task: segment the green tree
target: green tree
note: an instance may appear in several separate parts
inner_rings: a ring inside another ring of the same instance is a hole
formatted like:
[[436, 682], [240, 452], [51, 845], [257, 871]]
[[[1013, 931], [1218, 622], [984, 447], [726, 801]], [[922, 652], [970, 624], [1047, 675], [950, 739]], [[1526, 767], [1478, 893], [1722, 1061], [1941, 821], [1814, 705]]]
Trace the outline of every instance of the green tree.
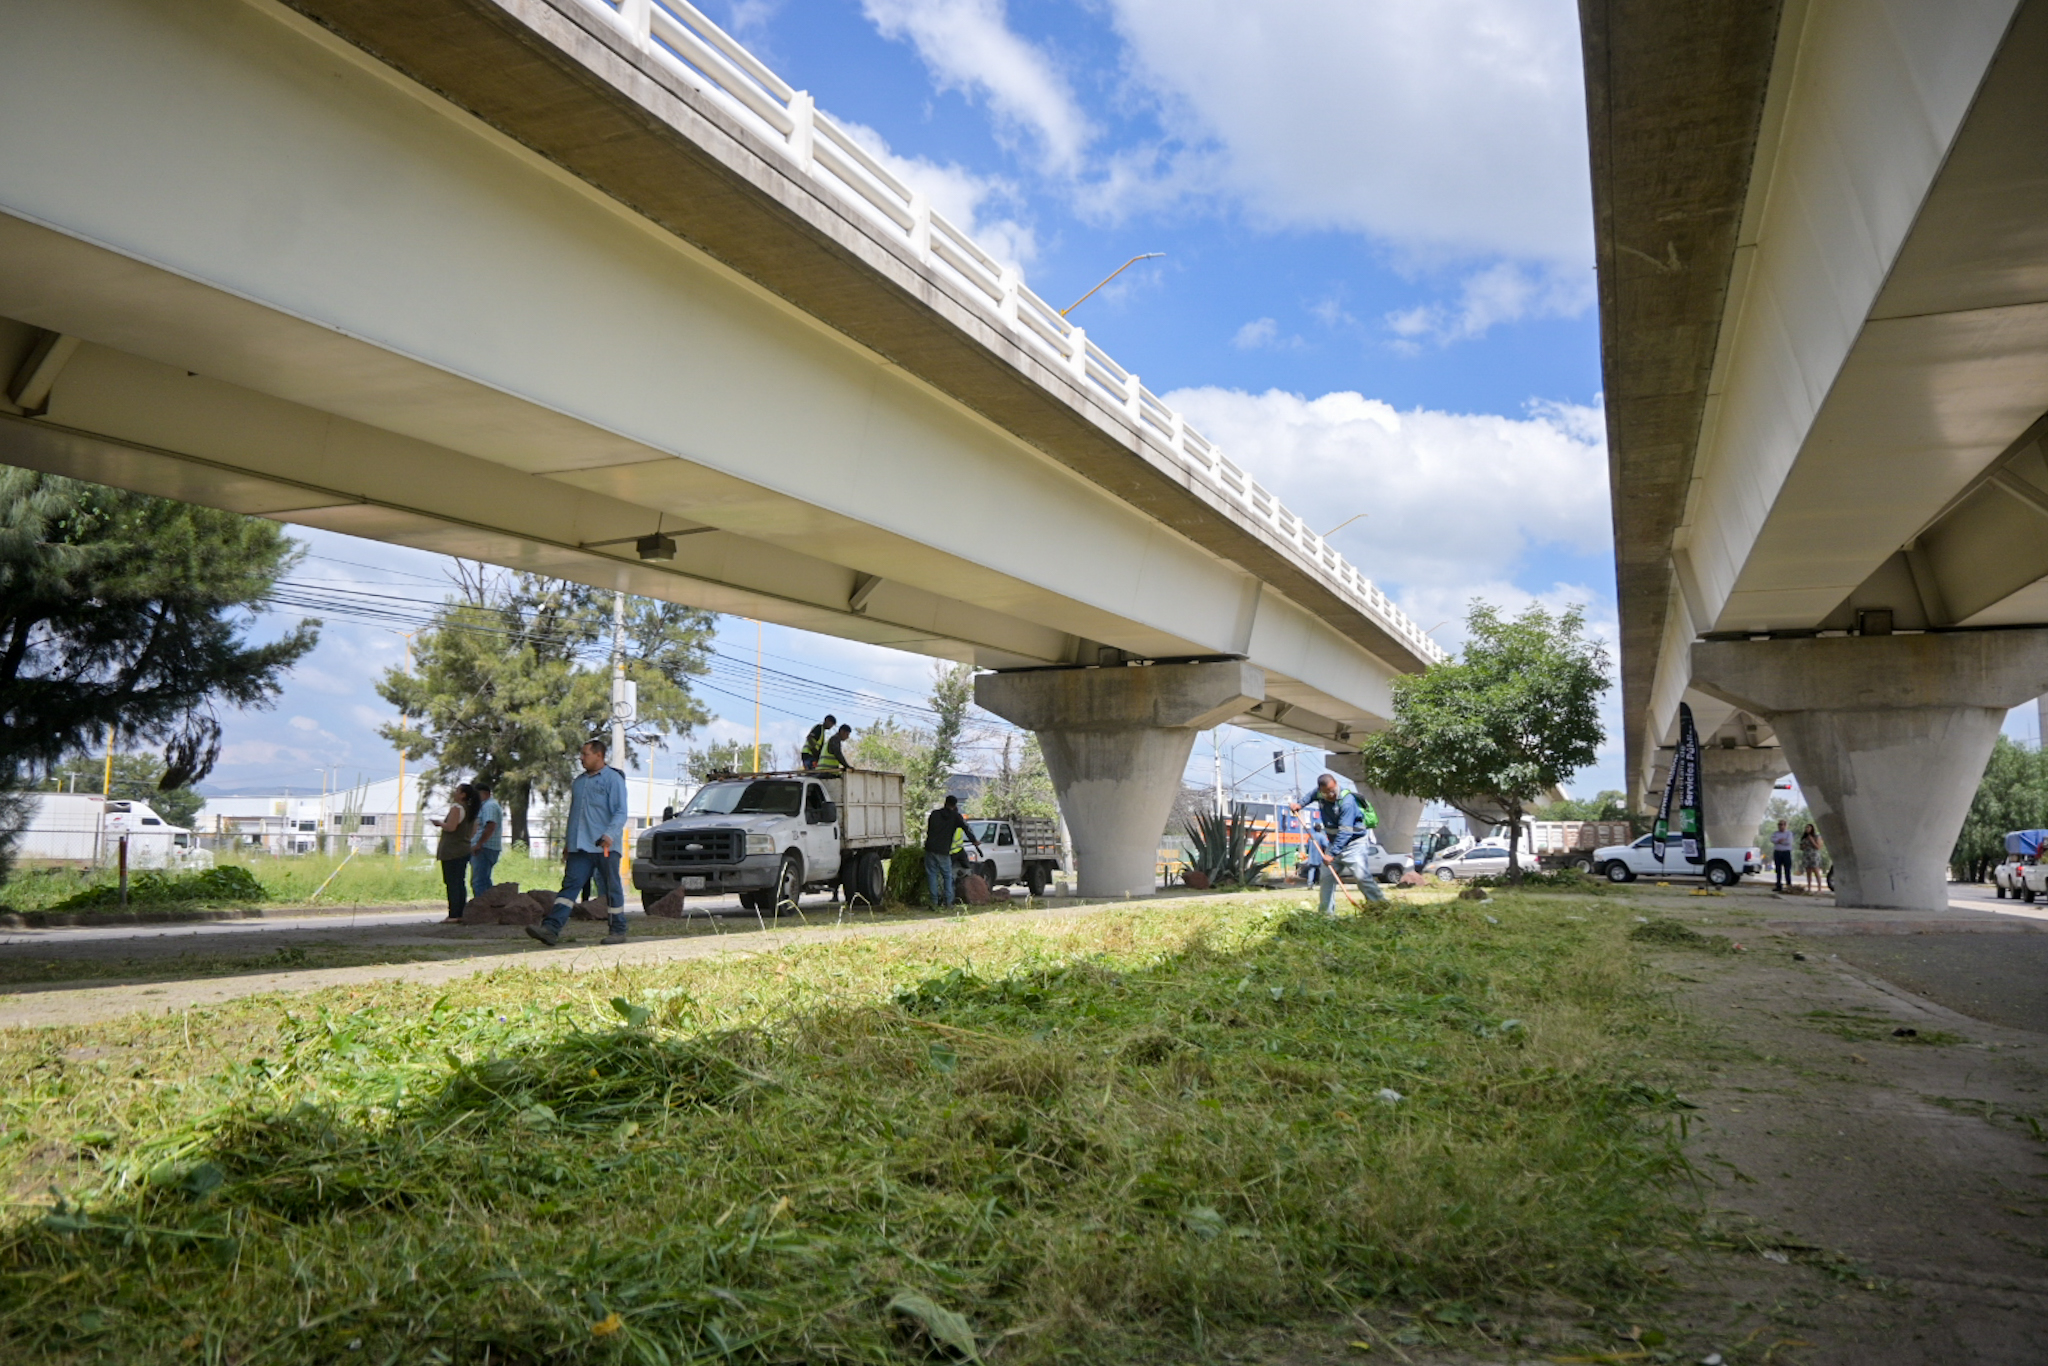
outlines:
[[968, 664], [935, 664], [930, 709], [937, 716], [929, 744], [919, 757], [915, 768], [906, 771], [906, 811], [925, 811], [943, 799], [948, 779], [959, 759], [959, 748], [972, 695], [973, 668]]
[[[717, 773], [742, 773], [756, 771], [755, 748], [752, 740], [715, 741], [705, 747], [686, 750], [684, 758], [684, 767], [692, 780], [701, 784]], [[775, 750], [773, 744], [764, 742], [759, 749], [759, 771], [772, 771], [775, 767]]]
[[[113, 757], [110, 797], [119, 800], [143, 800], [171, 824], [189, 827], [204, 803], [204, 797], [189, 786], [164, 790], [161, 785], [166, 765], [161, 757], [148, 751], [119, 751]], [[48, 772], [39, 787], [49, 791], [99, 793], [107, 777], [105, 755], [73, 754]]]
[[[275, 523], [25, 470], [0, 468], [0, 790], [21, 788], [27, 774], [104, 744], [110, 729], [126, 740], [162, 745], [166, 763], [158, 781], [167, 789], [191, 787], [210, 772], [220, 752], [219, 708], [267, 707], [281, 688], [284, 674], [317, 642], [319, 622], [307, 619], [269, 644], [251, 645], [246, 632], [279, 578], [297, 562], [299, 551]], [[0, 836], [0, 876], [5, 872], [13, 841]], [[0, 820], [0, 835], [19, 827]]]
[[1998, 736], [1950, 857], [1951, 872], [1961, 881], [1982, 882], [1990, 869], [2004, 858], [2004, 834], [2015, 830], [2048, 828], [2048, 762], [2039, 751], [2024, 748], [2002, 735]]
[[1468, 638], [1459, 660], [1393, 679], [1394, 724], [1368, 737], [1360, 747], [1366, 780], [1382, 789], [1441, 799], [1483, 799], [1505, 810], [1513, 870], [1523, 814], [1545, 789], [1562, 783], [1594, 760], [1603, 735], [1598, 713], [1599, 699], [1609, 686], [1606, 646], [1585, 634], [1583, 611], [1575, 605], [1556, 616], [1535, 605], [1509, 620], [1493, 607], [1475, 600], [1466, 619]]
[[[378, 694], [401, 711], [402, 719], [379, 730], [411, 758], [432, 761], [421, 777], [422, 791], [447, 785], [470, 772], [493, 779], [504, 802], [512, 843], [529, 842], [529, 813], [535, 796], [560, 796], [576, 775], [575, 750], [585, 739], [608, 734], [610, 714], [611, 595], [585, 585], [465, 564], [456, 570], [456, 588], [415, 643], [413, 670], [389, 669], [377, 685]], [[626, 615], [626, 674], [638, 684], [638, 720], [627, 736], [634, 749], [666, 745], [666, 736], [685, 736], [708, 717], [688, 682], [707, 670], [713, 614], [655, 600], [631, 598]]]
[[1604, 790], [1589, 798], [1569, 798], [1536, 807], [1532, 813], [1539, 821], [1620, 821], [1628, 818], [1625, 794], [1618, 790]]
[[985, 818], [1058, 817], [1056, 798], [1036, 735], [1026, 732], [1020, 736], [1005, 732], [1002, 737], [997, 770], [971, 805], [973, 814]]
[[923, 766], [932, 743], [932, 732], [900, 723], [892, 715], [877, 720], [855, 732], [847, 756], [857, 767], [905, 774], [909, 775]]

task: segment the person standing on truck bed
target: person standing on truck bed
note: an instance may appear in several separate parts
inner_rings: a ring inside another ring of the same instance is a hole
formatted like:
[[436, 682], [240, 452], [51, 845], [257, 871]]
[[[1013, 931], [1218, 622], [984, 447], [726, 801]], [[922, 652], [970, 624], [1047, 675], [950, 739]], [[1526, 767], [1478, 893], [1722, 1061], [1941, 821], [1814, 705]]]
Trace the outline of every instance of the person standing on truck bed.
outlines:
[[824, 743], [823, 754], [810, 766], [822, 773], [842, 773], [851, 767], [844, 754], [843, 746], [851, 734], [851, 725], [841, 725]]
[[800, 767], [806, 771], [817, 768], [824, 751], [827, 738], [837, 723], [835, 716], [827, 714], [821, 723], [812, 727], [806, 736], [800, 751]]
[[623, 772], [606, 764], [606, 742], [594, 739], [583, 744], [578, 757], [584, 771], [572, 782], [566, 832], [564, 878], [552, 909], [539, 926], [527, 925], [525, 933], [551, 947], [557, 944], [572, 911], [575, 897], [595, 874], [602, 888], [608, 908], [609, 932], [601, 942], [608, 945], [624, 943], [627, 936], [624, 895], [620, 872], [623, 825], [627, 814], [627, 791]]
[[957, 837], [974, 844], [977, 854], [982, 854], [982, 847], [959, 812], [957, 796], [948, 794], [941, 807], [929, 813], [923, 848], [930, 899], [935, 907], [953, 908], [955, 901], [955, 871], [952, 856]]

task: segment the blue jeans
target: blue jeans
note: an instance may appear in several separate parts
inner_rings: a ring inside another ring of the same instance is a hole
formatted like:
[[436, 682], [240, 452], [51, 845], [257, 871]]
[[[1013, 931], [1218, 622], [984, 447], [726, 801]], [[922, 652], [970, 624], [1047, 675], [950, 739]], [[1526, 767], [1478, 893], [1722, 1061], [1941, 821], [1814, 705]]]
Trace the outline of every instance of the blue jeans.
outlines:
[[626, 933], [625, 901], [621, 873], [621, 854], [616, 850], [607, 856], [594, 851], [570, 851], [565, 856], [564, 878], [553, 907], [543, 923], [558, 935], [568, 921], [577, 897], [594, 876], [597, 880], [607, 903], [610, 932], [620, 934]]
[[469, 861], [472, 896], [481, 896], [494, 885], [493, 870], [501, 852], [499, 848], [487, 847], [473, 853]]
[[[1346, 849], [1337, 852], [1337, 871], [1370, 902], [1381, 903], [1386, 899], [1377, 883], [1367, 872], [1362, 857], [1352, 850]], [[1329, 869], [1319, 861], [1317, 865], [1317, 881], [1320, 910], [1326, 915], [1334, 913], [1334, 900], [1336, 893], [1336, 878], [1329, 875]]]
[[924, 859], [931, 903], [935, 907], [952, 907], [955, 902], [955, 869], [950, 855], [934, 854], [926, 851]]

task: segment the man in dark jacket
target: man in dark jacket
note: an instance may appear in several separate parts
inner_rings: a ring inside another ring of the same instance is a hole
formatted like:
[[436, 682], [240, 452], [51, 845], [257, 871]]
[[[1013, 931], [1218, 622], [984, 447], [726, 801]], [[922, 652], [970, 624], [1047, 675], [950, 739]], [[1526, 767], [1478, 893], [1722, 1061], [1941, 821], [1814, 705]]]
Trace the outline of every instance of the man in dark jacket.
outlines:
[[955, 903], [955, 872], [951, 854], [956, 832], [973, 844], [978, 855], [985, 856], [981, 846], [959, 811], [957, 796], [947, 795], [941, 807], [929, 813], [923, 846], [925, 867], [932, 905], [950, 909]]

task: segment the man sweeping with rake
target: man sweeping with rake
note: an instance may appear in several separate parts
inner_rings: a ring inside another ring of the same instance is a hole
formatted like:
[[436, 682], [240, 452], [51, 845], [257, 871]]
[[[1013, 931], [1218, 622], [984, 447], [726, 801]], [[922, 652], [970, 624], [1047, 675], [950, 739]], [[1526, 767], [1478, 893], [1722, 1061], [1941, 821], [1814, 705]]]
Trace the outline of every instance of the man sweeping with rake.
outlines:
[[1352, 884], [1345, 887], [1347, 899], [1364, 911], [1367, 901], [1382, 905], [1387, 900], [1366, 868], [1363, 856], [1367, 830], [1377, 823], [1369, 805], [1350, 790], [1340, 790], [1336, 776], [1327, 772], [1320, 775], [1314, 796], [1306, 805], [1295, 803], [1294, 811], [1310, 841], [1310, 865], [1316, 872], [1320, 908], [1325, 915], [1335, 915], [1334, 898], [1338, 887], [1348, 876]]

